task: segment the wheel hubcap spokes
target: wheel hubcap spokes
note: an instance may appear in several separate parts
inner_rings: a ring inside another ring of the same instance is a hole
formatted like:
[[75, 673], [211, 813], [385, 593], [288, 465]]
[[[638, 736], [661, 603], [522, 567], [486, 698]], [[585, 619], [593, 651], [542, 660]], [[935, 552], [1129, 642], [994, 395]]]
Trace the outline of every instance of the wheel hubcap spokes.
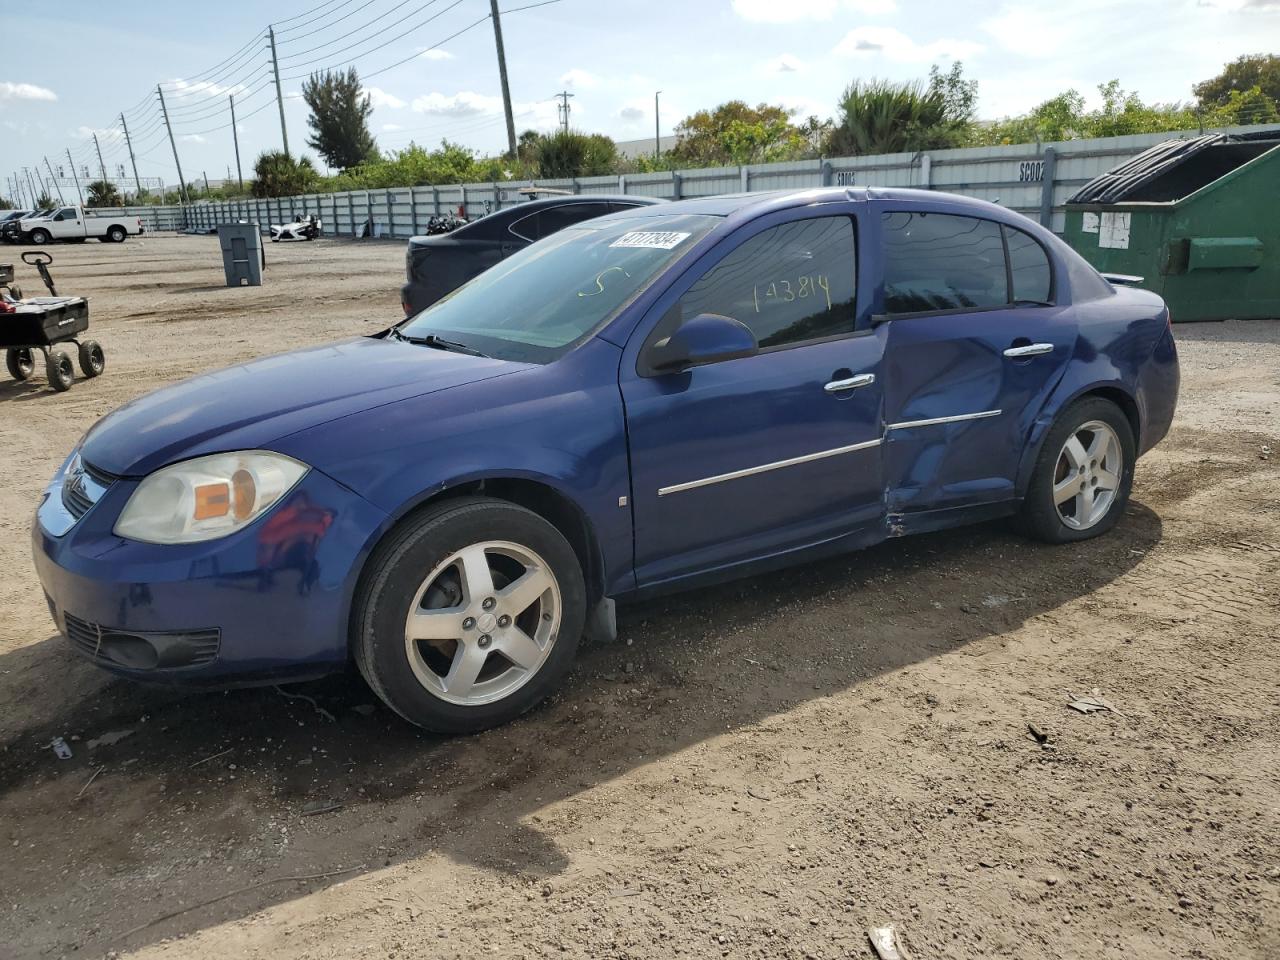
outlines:
[[1107, 515], [1116, 499], [1124, 469], [1122, 449], [1115, 431], [1102, 421], [1090, 421], [1080, 426], [1063, 446], [1055, 466], [1052, 492], [1055, 505], [1063, 523], [1072, 529], [1083, 530], [1093, 527]]
[[406, 622], [406, 646], [409, 662], [419, 682], [437, 697], [459, 705], [478, 705], [497, 701], [515, 692], [535, 674], [550, 652], [561, 622], [561, 602], [557, 583], [545, 561], [530, 550], [514, 543], [494, 541], [468, 546], [446, 559], [429, 574], [414, 598]]

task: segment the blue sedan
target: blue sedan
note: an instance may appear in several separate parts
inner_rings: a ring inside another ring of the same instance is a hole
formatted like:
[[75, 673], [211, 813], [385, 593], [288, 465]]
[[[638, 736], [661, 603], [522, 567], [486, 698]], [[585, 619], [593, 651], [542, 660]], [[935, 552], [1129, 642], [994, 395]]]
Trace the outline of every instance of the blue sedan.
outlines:
[[1012, 515], [1036, 538], [1062, 544], [1101, 535], [1122, 519], [1137, 459], [1168, 432], [1180, 379], [1167, 308], [1155, 294], [1110, 283], [1048, 231], [996, 205], [927, 191], [827, 189], [689, 200], [613, 214], [563, 230], [517, 253], [418, 315], [379, 335], [250, 362], [166, 388], [123, 407], [95, 424], [56, 474], [37, 511], [33, 553], [55, 622], [76, 649], [102, 667], [132, 678], [178, 683], [280, 682], [357, 666], [378, 696], [409, 721], [440, 732], [471, 732], [511, 719], [544, 698], [568, 672], [583, 633], [608, 633], [615, 600], [651, 595], [867, 546], [892, 537]]

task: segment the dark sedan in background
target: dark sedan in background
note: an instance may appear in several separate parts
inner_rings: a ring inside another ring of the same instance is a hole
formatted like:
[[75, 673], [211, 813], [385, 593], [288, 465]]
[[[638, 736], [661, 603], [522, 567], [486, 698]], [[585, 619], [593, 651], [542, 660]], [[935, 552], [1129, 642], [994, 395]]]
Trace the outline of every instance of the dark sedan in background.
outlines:
[[531, 243], [576, 223], [624, 210], [662, 202], [656, 198], [622, 195], [574, 195], [543, 198], [496, 211], [446, 234], [412, 237], [406, 252], [406, 284], [402, 287], [401, 300], [406, 317], [415, 315], [464, 283]]

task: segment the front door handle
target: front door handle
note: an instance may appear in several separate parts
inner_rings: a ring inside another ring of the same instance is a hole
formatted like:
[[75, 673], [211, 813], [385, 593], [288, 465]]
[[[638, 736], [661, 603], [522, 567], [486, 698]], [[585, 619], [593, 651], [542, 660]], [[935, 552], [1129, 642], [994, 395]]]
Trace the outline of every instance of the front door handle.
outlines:
[[1051, 343], [1031, 343], [1025, 345], [1009, 347], [1002, 352], [1004, 356], [1010, 358], [1024, 358], [1051, 353], [1056, 347]]
[[865, 373], [846, 378], [832, 381], [825, 384], [824, 390], [829, 393], [836, 393], [868, 386], [875, 382], [875, 374]]

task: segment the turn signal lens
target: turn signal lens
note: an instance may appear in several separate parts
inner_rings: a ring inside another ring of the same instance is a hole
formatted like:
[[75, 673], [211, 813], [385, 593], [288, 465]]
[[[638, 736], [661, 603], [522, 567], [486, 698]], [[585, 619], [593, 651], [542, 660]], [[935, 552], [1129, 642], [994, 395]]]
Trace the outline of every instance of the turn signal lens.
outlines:
[[205, 520], [225, 516], [228, 512], [230, 501], [229, 489], [226, 483], [198, 485], [194, 490], [194, 508], [193, 515], [195, 520]]

